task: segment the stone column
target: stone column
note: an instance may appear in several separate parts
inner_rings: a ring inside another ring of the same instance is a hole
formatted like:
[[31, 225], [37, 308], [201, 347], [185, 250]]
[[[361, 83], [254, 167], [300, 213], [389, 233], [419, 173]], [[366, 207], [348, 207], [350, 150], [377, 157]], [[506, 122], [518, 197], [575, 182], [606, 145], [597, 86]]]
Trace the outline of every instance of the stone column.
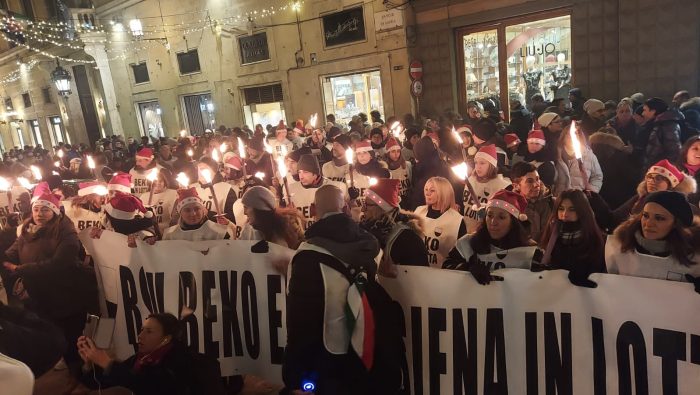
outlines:
[[118, 108], [118, 103], [108, 58], [104, 43], [107, 37], [106, 33], [91, 33], [85, 32], [81, 34], [81, 38], [85, 45], [84, 51], [94, 59], [99, 70], [103, 91], [103, 104], [105, 109], [114, 135], [124, 135], [120, 114]]

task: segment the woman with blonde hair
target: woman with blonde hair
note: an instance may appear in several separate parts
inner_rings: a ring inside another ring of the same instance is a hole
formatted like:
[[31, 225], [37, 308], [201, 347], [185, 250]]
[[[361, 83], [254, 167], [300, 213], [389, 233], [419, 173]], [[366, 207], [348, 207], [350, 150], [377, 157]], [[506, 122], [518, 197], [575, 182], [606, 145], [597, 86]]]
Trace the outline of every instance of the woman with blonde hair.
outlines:
[[463, 216], [455, 209], [455, 199], [453, 187], [448, 180], [442, 177], [431, 177], [425, 183], [424, 189], [425, 205], [417, 207], [414, 213], [423, 219], [424, 227], [424, 241], [428, 250], [429, 264], [435, 267], [441, 267], [449, 252], [455, 245], [457, 239], [467, 233], [466, 226], [463, 220]]

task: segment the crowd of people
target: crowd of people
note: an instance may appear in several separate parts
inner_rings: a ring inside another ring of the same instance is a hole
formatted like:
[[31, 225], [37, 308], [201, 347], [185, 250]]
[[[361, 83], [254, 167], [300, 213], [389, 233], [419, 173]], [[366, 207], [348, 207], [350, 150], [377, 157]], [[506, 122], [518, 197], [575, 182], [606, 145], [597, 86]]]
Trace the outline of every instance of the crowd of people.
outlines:
[[[279, 269], [287, 276], [287, 345], [283, 367], [284, 393], [305, 393], [304, 378], [313, 371], [316, 394], [373, 393], [361, 360], [348, 349], [347, 331], [333, 330], [343, 318], [342, 298], [329, 299], [332, 293], [347, 294], [353, 280], [327, 272], [344, 267], [363, 273], [371, 284], [377, 275], [396, 277], [400, 265], [424, 266], [440, 270], [468, 271], [480, 285], [503, 279], [492, 272], [498, 269], [566, 270], [572, 286], [595, 288], [591, 273], [605, 273], [689, 282], [700, 292], [700, 192], [696, 189], [700, 170], [700, 98], [679, 91], [670, 102], [636, 93], [617, 102], [585, 99], [580, 89], [572, 89], [568, 101], [547, 102], [535, 96], [530, 109], [513, 99], [508, 124], [492, 100], [470, 102], [463, 116], [451, 110], [434, 117], [392, 116], [384, 120], [378, 111], [354, 116], [348, 125], [339, 125], [331, 114], [321, 126], [313, 119], [286, 124], [207, 130], [202, 135], [121, 140], [121, 135], [104, 139], [95, 146], [60, 144], [49, 151], [40, 147], [14, 148], [5, 154], [0, 169], [2, 279], [7, 292], [0, 303], [1, 320], [29, 327], [39, 337], [58, 339], [48, 354], [58, 358], [86, 385], [122, 385], [137, 394], [172, 393], [202, 393], [203, 384], [188, 373], [193, 363], [208, 365], [187, 351], [178, 334], [178, 316], [157, 313], [146, 319], [139, 335], [139, 353], [125, 362], [116, 361], [82, 334], [86, 313], [96, 311], [98, 292], [94, 272], [76, 233], [90, 226], [89, 237], [100, 238], [105, 229], [127, 235], [127, 248], [158, 244], [160, 240], [259, 240], [297, 250], [288, 268]], [[37, 378], [54, 366], [56, 361], [0, 343], [0, 353], [26, 363]], [[206, 393], [235, 393], [230, 382], [207, 385]]]

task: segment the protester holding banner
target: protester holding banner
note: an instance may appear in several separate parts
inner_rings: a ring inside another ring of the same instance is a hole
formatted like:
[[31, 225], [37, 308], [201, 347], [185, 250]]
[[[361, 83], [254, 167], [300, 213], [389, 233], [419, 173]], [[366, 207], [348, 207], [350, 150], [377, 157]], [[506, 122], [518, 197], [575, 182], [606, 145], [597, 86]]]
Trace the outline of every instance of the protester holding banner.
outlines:
[[349, 316], [346, 312], [346, 295], [350, 285], [344, 275], [330, 265], [344, 266], [356, 271], [363, 269], [368, 271], [368, 278], [374, 278], [376, 269], [374, 259], [379, 251], [377, 240], [370, 234], [359, 227], [350, 217], [343, 213], [345, 202], [342, 191], [334, 185], [325, 185], [317, 191], [315, 202], [317, 221], [305, 232], [307, 242], [302, 244], [292, 259], [287, 288], [287, 344], [283, 365], [283, 378], [287, 393], [301, 389], [304, 382], [315, 382], [315, 391], [320, 394], [366, 394], [371, 392], [367, 385], [365, 368], [356, 354], [350, 350]]
[[378, 241], [383, 252], [383, 257], [379, 267], [383, 274], [391, 275], [396, 270], [395, 265], [428, 266], [428, 252], [423, 240], [422, 219], [415, 214], [401, 210], [399, 206], [399, 180], [393, 179], [379, 179], [377, 183], [365, 191], [365, 207], [363, 211], [363, 220], [360, 225], [366, 230], [373, 234]]
[[305, 221], [297, 210], [293, 208], [279, 208], [273, 194], [269, 189], [262, 186], [253, 186], [244, 193], [242, 200], [247, 221], [241, 232], [241, 240], [262, 240], [295, 249], [299, 246], [303, 239]]
[[105, 184], [100, 182], [92, 182], [80, 183], [79, 186], [78, 196], [73, 197], [64, 202], [64, 211], [66, 216], [72, 220], [77, 230], [79, 231], [89, 227], [97, 226], [98, 227], [102, 226], [102, 206], [106, 203], [108, 191]]
[[126, 387], [136, 395], [187, 395], [202, 394], [223, 395], [225, 391], [220, 376], [220, 369], [217, 361], [193, 354], [180, 339], [181, 333], [180, 323], [176, 317], [168, 313], [150, 314], [145, 321], [138, 335], [138, 353], [123, 362], [113, 360], [105, 350], [99, 349], [91, 338], [82, 336], [78, 339], [77, 344], [81, 357], [85, 364], [85, 372], [80, 381], [92, 388]]
[[528, 202], [525, 212], [528, 218], [528, 230], [531, 240], [539, 241], [552, 213], [554, 202], [554, 198], [545, 184], [541, 181], [538, 169], [533, 164], [526, 162], [519, 162], [512, 166], [510, 174], [513, 183], [512, 186], [513, 191], [523, 196]]
[[[74, 345], [83, 327], [87, 311], [93, 311], [97, 303], [97, 291], [94, 271], [81, 267], [79, 258], [80, 244], [73, 222], [61, 213], [59, 198], [51, 193], [46, 182], [42, 182], [35, 187], [31, 215], [21, 226], [17, 240], [5, 253], [7, 261], [3, 262], [3, 267], [8, 273], [5, 277], [12, 290], [12, 300], [22, 304], [26, 308], [51, 321], [62, 330], [69, 345]], [[64, 357], [69, 365], [78, 360], [77, 349], [70, 346]]]
[[133, 192], [136, 194], [141, 194], [150, 191], [151, 183], [147, 178], [149, 172], [154, 168], [163, 168], [155, 159], [153, 151], [151, 148], [145, 147], [136, 152], [135, 158], [135, 166], [129, 170], [129, 174], [131, 175]]
[[498, 167], [496, 146], [492, 144], [483, 146], [477, 152], [474, 159], [474, 173], [468, 178], [476, 195], [472, 197], [468, 188], [464, 189], [463, 199], [464, 211], [464, 218], [467, 228], [467, 232], [473, 233], [480, 222], [479, 207], [471, 203], [476, 200], [481, 205], [485, 204], [496, 192], [505, 188], [511, 184], [509, 179], [498, 173]]
[[454, 246], [458, 238], [467, 233], [466, 228], [462, 215], [454, 208], [455, 204], [454, 191], [449, 181], [442, 177], [434, 177], [427, 180], [424, 187], [424, 197], [426, 204], [415, 209], [414, 213], [422, 219], [424, 223], [425, 244], [429, 254], [429, 264], [434, 267], [441, 267], [445, 259]]
[[612, 236], [608, 237], [605, 249], [605, 261], [609, 273], [677, 281], [692, 281], [699, 285], [700, 269], [698, 254], [700, 250], [700, 226], [694, 218], [690, 205], [683, 194], [673, 191], [660, 191], [648, 194], [641, 212], [620, 225]]
[[[103, 209], [105, 214], [102, 218], [101, 227], [93, 227], [90, 232], [91, 237], [95, 238], [99, 238], [102, 232], [103, 228], [117, 232], [128, 236], [128, 244], [131, 248], [136, 246], [135, 241], [138, 238], [149, 241], [151, 243], [155, 242], [159, 230], [153, 220], [153, 212], [145, 208], [141, 200], [131, 194], [116, 190], [113, 195], [105, 205]], [[123, 189], [124, 183], [128, 183], [128, 179], [129, 175], [123, 173], [114, 176], [108, 187], [117, 188], [113, 183], [115, 177], [124, 178], [120, 181]]]
[[207, 211], [203, 201], [199, 196], [196, 189], [191, 187], [187, 189], [180, 189], [177, 191], [178, 197], [176, 204], [176, 208], [179, 215], [179, 219], [178, 224], [172, 226], [165, 230], [163, 236], [163, 240], [185, 240], [194, 241], [227, 239], [231, 237], [227, 226], [229, 222], [221, 216], [217, 217], [218, 222], [214, 222], [208, 219], [206, 215]]
[[[639, 184], [637, 188], [637, 194], [612, 212], [618, 224], [628, 219], [630, 215], [636, 215], [641, 212], [647, 195], [652, 192], [669, 190], [679, 192], [687, 196], [696, 192], [697, 186], [695, 179], [683, 173], [675, 166], [667, 160], [662, 160], [651, 166], [647, 171], [644, 179]], [[693, 211], [700, 213], [697, 207]]]
[[543, 235], [540, 245], [545, 251], [542, 263], [551, 269], [563, 269], [569, 271], [569, 279], [573, 284], [590, 287], [595, 287], [595, 283], [587, 279], [592, 272], [606, 273], [604, 253], [604, 241], [600, 230], [595, 220], [594, 213], [584, 192], [575, 189], [562, 192], [555, 202], [553, 211]]
[[176, 190], [171, 189], [171, 172], [164, 168], [158, 172], [157, 177], [152, 186], [152, 194], [150, 191], [140, 195], [140, 199], [153, 211], [155, 221], [159, 228], [161, 235], [171, 224], [171, 220], [174, 214], [176, 201], [178, 196]]
[[476, 232], [460, 238], [444, 263], [443, 268], [469, 271], [480, 284], [487, 284], [492, 280], [491, 271], [503, 268], [517, 268], [532, 269], [540, 263], [542, 254], [534, 242], [529, 237], [523, 223], [527, 218], [525, 211], [527, 204], [526, 199], [517, 193], [501, 190], [495, 194], [486, 206], [486, 214], [477, 228]]

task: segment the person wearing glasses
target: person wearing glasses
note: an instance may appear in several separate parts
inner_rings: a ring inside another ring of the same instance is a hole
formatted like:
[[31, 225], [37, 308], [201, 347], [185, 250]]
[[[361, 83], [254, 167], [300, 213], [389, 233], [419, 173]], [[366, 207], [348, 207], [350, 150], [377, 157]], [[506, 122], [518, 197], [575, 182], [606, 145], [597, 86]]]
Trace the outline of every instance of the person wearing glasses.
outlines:
[[[688, 194], [695, 193], [697, 186], [696, 181], [691, 177], [684, 174], [675, 166], [667, 160], [661, 160], [650, 167], [647, 171], [644, 180], [637, 186], [637, 194], [631, 198], [621, 206], [613, 211], [614, 218], [617, 224], [624, 222], [632, 215], [640, 214], [645, 203], [645, 199], [648, 194], [659, 191], [674, 191], [682, 193], [687, 197]], [[694, 214], [700, 214], [700, 208], [691, 205]]]

